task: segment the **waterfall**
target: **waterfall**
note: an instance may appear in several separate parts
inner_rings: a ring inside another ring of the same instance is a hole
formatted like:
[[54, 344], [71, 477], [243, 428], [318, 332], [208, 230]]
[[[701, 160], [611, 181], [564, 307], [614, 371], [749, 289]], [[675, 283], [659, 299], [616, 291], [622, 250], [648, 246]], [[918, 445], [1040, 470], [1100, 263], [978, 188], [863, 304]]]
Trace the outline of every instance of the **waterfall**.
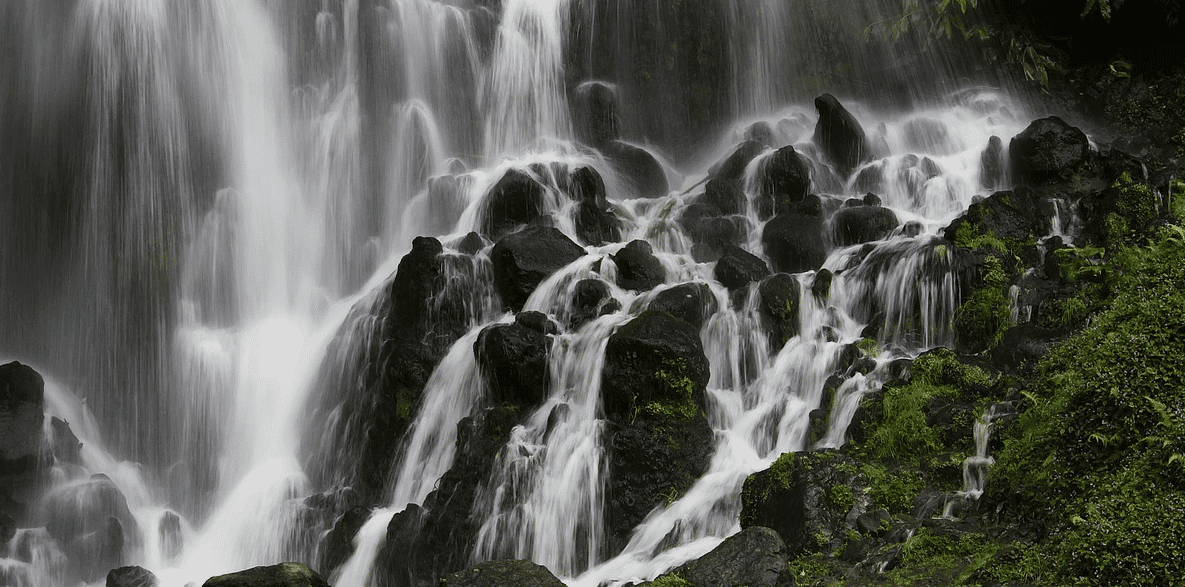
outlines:
[[[67, 421], [83, 446], [79, 463], [54, 463], [43, 501], [109, 482], [127, 498], [125, 562], [147, 567], [169, 586], [285, 559], [321, 566], [330, 538], [349, 547], [332, 568], [317, 568], [338, 586], [384, 585], [381, 559], [397, 515], [426, 505], [460, 457], [458, 429], [496, 404], [477, 347], [484, 331], [517, 323], [499, 289], [491, 219], [503, 215], [507, 229], [551, 227], [576, 244], [576, 259], [539, 280], [518, 312], [539, 312], [548, 324], [543, 399], [522, 409], [462, 513], [474, 527], [465, 562], [521, 557], [543, 565], [572, 586], [647, 580], [707, 552], [739, 529], [740, 486], [784, 452], [841, 447], [859, 402], [888, 379], [892, 362], [954, 341], [953, 322], [960, 297], [957, 267], [939, 231], [983, 193], [982, 154], [993, 138], [1016, 135], [1024, 103], [1001, 79], [966, 65], [968, 50], [867, 38], [866, 29], [899, 8], [896, 2], [791, 3], [777, 0], [681, 2], [638, 0], [335, 0], [298, 4], [255, 1], [78, 0], [0, 6], [0, 27], [20, 50], [2, 62], [0, 133], [10, 148], [0, 155], [0, 355], [34, 364], [47, 376], [46, 437]], [[676, 287], [688, 284], [703, 293], [698, 335], [708, 367], [702, 410], [710, 441], [703, 473], [669, 494], [622, 537], [610, 538], [613, 423], [602, 388], [609, 340]], [[795, 323], [782, 340], [768, 332], [760, 286], [726, 287], [715, 273], [722, 249], [737, 246], [765, 262], [764, 177], [784, 145], [801, 155], [819, 217], [820, 262], [787, 277]], [[49, 534], [44, 512], [21, 520], [29, 561], [1, 552], [0, 577], [20, 576], [22, 585], [96, 582], [102, 578]], [[819, 116], [810, 101], [824, 90], [839, 95], [866, 131], [868, 156], [847, 173], [837, 170], [810, 132]], [[742, 149], [752, 150], [734, 172], [737, 208], [715, 220], [722, 243], [706, 243], [692, 225], [718, 173]], [[855, 243], [839, 243], [835, 217], [871, 192], [897, 221], [893, 230]], [[623, 287], [631, 241], [648, 246], [664, 278], [651, 287]], [[539, 188], [527, 205], [497, 201], [500, 184], [517, 178]], [[606, 294], [591, 311], [578, 303], [589, 288]], [[1053, 232], [1069, 238], [1077, 226], [1057, 216]], [[969, 494], [984, 451], [968, 464]]]

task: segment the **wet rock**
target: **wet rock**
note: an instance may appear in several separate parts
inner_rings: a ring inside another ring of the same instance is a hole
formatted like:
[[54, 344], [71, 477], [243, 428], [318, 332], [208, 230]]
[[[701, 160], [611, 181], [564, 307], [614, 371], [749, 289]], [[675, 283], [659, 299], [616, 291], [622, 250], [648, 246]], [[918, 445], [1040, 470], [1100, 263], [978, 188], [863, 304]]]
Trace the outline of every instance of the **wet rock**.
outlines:
[[800, 284], [794, 277], [784, 273], [779, 273], [762, 280], [758, 288], [760, 299], [759, 311], [771, 346], [771, 352], [775, 352], [783, 347], [790, 339], [799, 334], [800, 310]]
[[1085, 163], [1090, 153], [1089, 141], [1082, 131], [1066, 123], [1060, 117], [1053, 116], [1033, 122], [1010, 142], [1009, 152], [1013, 181], [1019, 185], [1036, 185], [1069, 179], [1077, 169]]
[[177, 513], [171, 511], [167, 511], [162, 516], [158, 525], [159, 547], [162, 555], [166, 561], [173, 561], [179, 556], [183, 548], [183, 537], [180, 518]]
[[866, 206], [876, 206], [878, 207], [882, 205], [882, 201], [880, 197], [874, 193], [868, 192], [861, 200], [862, 204]]
[[577, 136], [582, 141], [596, 148], [601, 148], [610, 142], [621, 137], [621, 121], [618, 112], [618, 102], [615, 89], [609, 84], [594, 81], [581, 84], [575, 89], [573, 103], [573, 119], [576, 123]]
[[958, 140], [952, 137], [945, 123], [937, 119], [925, 117], [909, 119], [903, 126], [904, 141], [907, 149], [913, 152], [937, 155], [949, 155], [957, 153], [963, 149]]
[[742, 244], [747, 238], [749, 230], [748, 219], [742, 216], [722, 216], [718, 208], [714, 205], [699, 203], [693, 203], [683, 209], [678, 221], [687, 235], [694, 243], [692, 252], [697, 262], [712, 262], [718, 260], [726, 247]]
[[703, 194], [698, 198], [697, 202], [713, 206], [719, 210], [721, 214], [728, 215], [745, 214], [747, 206], [747, 199], [738, 182], [716, 178], [708, 181]]
[[860, 515], [857, 519], [857, 530], [863, 534], [875, 536], [880, 536], [884, 534], [885, 528], [892, 519], [888, 511], [884, 509], [878, 509]]
[[668, 195], [669, 186], [664, 169], [655, 157], [646, 150], [615, 139], [604, 146], [602, 151], [618, 173], [625, 181], [636, 198], [658, 198]]
[[815, 299], [821, 302], [825, 302], [829, 299], [831, 287], [835, 275], [829, 270], [824, 268], [817, 271], [811, 283], [811, 291]]
[[51, 417], [52, 438], [50, 443], [52, 453], [59, 463], [67, 463], [81, 466], [80, 452], [82, 444], [71, 430], [69, 423], [56, 417]]
[[549, 318], [546, 314], [536, 311], [524, 311], [515, 315], [515, 324], [546, 335], [558, 334], [559, 330], [558, 325]]
[[837, 172], [846, 177], [861, 164], [869, 160], [870, 152], [865, 133], [861, 125], [851, 113], [832, 95], [825, 93], [815, 99], [815, 106], [819, 114], [819, 118], [815, 128], [813, 140], [831, 161]]
[[661, 262], [654, 256], [652, 248], [648, 242], [641, 240], [633, 240], [611, 257], [618, 269], [617, 284], [623, 289], [637, 291], [647, 291], [663, 283], [666, 278], [666, 272]]
[[509, 169], [498, 181], [484, 197], [480, 222], [481, 232], [489, 238], [495, 241], [523, 226], [530, 223], [546, 212], [545, 203], [545, 187], [525, 172], [517, 169]]
[[718, 310], [718, 303], [709, 286], [704, 283], [684, 283], [664, 290], [655, 295], [648, 307], [649, 309], [664, 312], [687, 322], [696, 328], [701, 329], [708, 318]]
[[358, 302], [331, 343], [318, 375], [317, 386], [322, 390], [308, 417], [310, 421], [325, 422], [325, 426], [308, 427], [301, 441], [305, 467], [317, 491], [337, 487], [354, 487], [368, 504], [380, 500], [400, 439], [415, 415], [423, 389], [434, 369], [456, 340], [466, 333], [474, 313], [481, 311], [491, 294], [487, 266], [483, 259], [444, 252], [442, 244], [434, 238], [420, 237], [413, 240], [411, 251], [402, 258], [396, 272], [374, 297]]
[[574, 218], [575, 229], [577, 237], [586, 244], [596, 246], [619, 241], [622, 233], [622, 222], [607, 199], [605, 186], [600, 174], [590, 167], [580, 167], [572, 174], [570, 190], [572, 199], [578, 202]]
[[786, 545], [775, 531], [760, 526], [746, 528], [727, 539], [706, 555], [677, 569], [678, 575], [697, 587], [737, 587], [741, 585], [752, 587], [779, 587], [793, 583], [787, 567], [789, 559]]
[[542, 402], [546, 397], [548, 378], [548, 359], [552, 340], [545, 333], [517, 324], [496, 324], [483, 330], [474, 344], [474, 353], [482, 374], [489, 386], [491, 400], [496, 403], [508, 403], [532, 406]]
[[110, 478], [98, 473], [87, 480], [58, 488], [47, 496], [43, 505], [46, 532], [61, 544], [75, 571], [85, 581], [94, 581], [109, 569], [121, 566], [127, 548], [136, 548], [141, 542], [138, 526], [128, 507], [125, 496]]
[[440, 587], [559, 587], [565, 585], [546, 568], [525, 560], [504, 560], [482, 562], [469, 569], [443, 577], [439, 583]]
[[594, 279], [587, 279], [579, 282], [575, 285], [571, 307], [571, 313], [567, 319], [568, 328], [574, 330], [601, 316], [613, 313], [621, 309], [621, 305], [619, 301], [612, 297], [609, 286], [605, 282]]
[[648, 310], [613, 333], [607, 344], [601, 382], [604, 408], [609, 422], [607, 442], [610, 465], [612, 469], [607, 496], [609, 542], [616, 548], [623, 547], [632, 529], [657, 505], [687, 490], [707, 468], [714, 438], [704, 413], [705, 393], [709, 369], [697, 328], [664, 312]]
[[456, 455], [453, 465], [440, 479], [421, 507], [413, 505], [394, 517], [388, 526], [386, 543], [380, 551], [375, 572], [381, 583], [391, 587], [410, 587], [426, 584], [435, 584], [441, 576], [467, 568], [481, 522], [471, 515], [480, 488], [489, 478], [498, 453], [510, 438], [510, 432], [520, 421], [520, 410], [513, 406], [498, 406], [462, 420], [457, 428]]
[[774, 146], [774, 131], [772, 126], [766, 121], [758, 121], [747, 127], [743, 135], [744, 140], [751, 140], [762, 144], [769, 147]]
[[980, 184], [983, 188], [991, 190], [1001, 186], [1003, 182], [1004, 168], [1002, 140], [993, 134], [990, 138], [987, 146], [981, 154], [980, 165]]
[[752, 161], [769, 147], [758, 141], [746, 140], [737, 146], [729, 156], [715, 166], [715, 170], [711, 174], [714, 179], [739, 183], [743, 181], [746, 169]]
[[470, 255], [475, 255], [483, 249], [489, 244], [480, 234], [471, 231], [464, 237], [454, 245], [457, 251], [463, 254]]
[[9, 543], [13, 538], [17, 529], [15, 520], [7, 514], [0, 512], [0, 552], [7, 552], [7, 547]]
[[943, 235], [947, 240], [958, 243], [960, 231], [964, 235], [970, 237], [985, 235], [999, 239], [1015, 241], [1029, 241], [1044, 235], [1049, 231], [1049, 220], [1042, 215], [1040, 201], [1035, 193], [1030, 189], [1021, 187], [1013, 191], [1003, 191], [994, 193], [983, 201], [971, 204], [963, 215], [957, 218], [943, 230]]
[[731, 291], [742, 289], [751, 283], [759, 280], [770, 274], [769, 266], [760, 258], [739, 247], [731, 246], [726, 247], [714, 270], [714, 278]]
[[224, 575], [212, 577], [204, 583], [202, 587], [257, 587], [261, 586], [274, 587], [329, 587], [328, 583], [319, 575], [304, 564], [292, 562], [286, 562], [271, 566], [261, 566]]
[[755, 202], [759, 218], [764, 220], [782, 212], [790, 210], [792, 204], [802, 201], [808, 193], [811, 183], [810, 166], [804, 157], [797, 153], [791, 145], [780, 149], [763, 161]]
[[36, 468], [41, 445], [44, 402], [44, 383], [41, 375], [30, 367], [14, 361], [0, 366], [0, 479], [33, 473]]
[[368, 508], [355, 507], [348, 510], [335, 521], [331, 530], [327, 533], [319, 551], [320, 555], [319, 568], [327, 572], [331, 572], [345, 563], [354, 552], [354, 540], [358, 532], [372, 514]]
[[832, 218], [832, 240], [839, 246], [847, 246], [885, 239], [900, 223], [895, 213], [890, 209], [873, 205], [864, 205], [858, 207], [842, 208]]
[[504, 305], [514, 310], [520, 310], [530, 295], [541, 282], [553, 273], [583, 256], [585, 251], [557, 229], [550, 227], [530, 227], [522, 231], [506, 236], [493, 247], [490, 256], [493, 264], [494, 284], [500, 295]]
[[159, 584], [155, 575], [146, 569], [138, 566], [126, 566], [113, 569], [106, 575], [106, 587], [155, 587]]
[[1045, 328], [1029, 323], [1022, 323], [1005, 331], [1001, 343], [991, 350], [991, 361], [994, 368], [1011, 375], [1029, 374], [1036, 367], [1038, 362], [1046, 355], [1053, 345], [1065, 337], [1065, 333]]
[[743, 528], [762, 526], [773, 529], [786, 542], [789, 557], [793, 557], [802, 552], [827, 552], [841, 546], [847, 537], [847, 530], [855, 528], [857, 517], [866, 511], [869, 501], [865, 494], [866, 483], [846, 457], [835, 451], [784, 453], [769, 469], [749, 476], [743, 484], [740, 523]]
[[823, 239], [823, 220], [817, 216], [792, 213], [777, 216], [768, 222], [763, 230], [762, 241], [765, 255], [771, 262], [776, 272], [797, 273], [817, 269], [822, 266], [827, 254]]
[[908, 237], [916, 237], [924, 232], [924, 225], [918, 221], [907, 221], [902, 227], [901, 235]]

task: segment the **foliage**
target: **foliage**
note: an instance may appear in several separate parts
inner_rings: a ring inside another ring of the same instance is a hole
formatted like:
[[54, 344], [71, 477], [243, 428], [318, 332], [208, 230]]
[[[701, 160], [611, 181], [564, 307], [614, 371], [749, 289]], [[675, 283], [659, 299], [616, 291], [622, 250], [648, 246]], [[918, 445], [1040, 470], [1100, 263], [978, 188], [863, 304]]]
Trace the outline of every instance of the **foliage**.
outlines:
[[1046, 533], [1039, 547], [1049, 553], [1046, 582], [1080, 585], [1164, 585], [1164, 577], [1185, 577], [1185, 561], [1175, 554], [1185, 536], [1185, 418], [1185, 339], [1185, 229], [1170, 225], [1160, 230], [1151, 246], [1123, 249], [1113, 256], [1115, 283], [1110, 307], [1096, 315], [1091, 325], [1046, 356], [1025, 395], [1025, 411], [1008, 434], [989, 492], [1010, 492], [1029, 508]]
[[693, 587], [691, 583], [677, 573], [669, 573], [656, 578], [654, 581], [649, 583], [650, 587]]
[[892, 512], [911, 512], [913, 499], [925, 486], [921, 476], [915, 471], [910, 470], [902, 471], [891, 471], [875, 465], [867, 464], [860, 470], [868, 481], [868, 494], [877, 506], [882, 507]]

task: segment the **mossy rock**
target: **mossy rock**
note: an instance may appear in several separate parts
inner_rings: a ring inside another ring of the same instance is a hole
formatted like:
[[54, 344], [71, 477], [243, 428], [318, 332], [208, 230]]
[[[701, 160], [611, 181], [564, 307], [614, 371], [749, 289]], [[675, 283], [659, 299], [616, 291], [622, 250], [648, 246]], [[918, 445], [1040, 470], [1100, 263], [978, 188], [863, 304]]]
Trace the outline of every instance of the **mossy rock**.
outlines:
[[261, 566], [229, 574], [212, 577], [204, 583], [204, 587], [329, 587], [328, 583], [314, 571], [305, 565], [300, 563], [289, 562], [271, 566]]
[[445, 576], [439, 582], [439, 587], [561, 587], [565, 584], [544, 567], [525, 560], [485, 561], [465, 570]]

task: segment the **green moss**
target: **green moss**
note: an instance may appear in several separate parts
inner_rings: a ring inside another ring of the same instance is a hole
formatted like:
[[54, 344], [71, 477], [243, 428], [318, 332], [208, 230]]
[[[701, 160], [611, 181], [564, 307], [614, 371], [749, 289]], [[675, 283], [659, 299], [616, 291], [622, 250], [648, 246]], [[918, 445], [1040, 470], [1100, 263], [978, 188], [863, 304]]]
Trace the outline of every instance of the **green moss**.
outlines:
[[911, 470], [890, 471], [882, 467], [866, 463], [862, 469], [863, 474], [868, 481], [868, 494], [877, 506], [896, 513], [902, 513], [911, 512], [913, 508], [913, 499], [925, 486], [919, 472]]
[[[1185, 223], [1185, 181], [1173, 179], [1170, 184], [1170, 199], [1169, 204], [1172, 220], [1179, 224]], [[1182, 135], [1185, 136], [1185, 129], [1182, 129]], [[1182, 144], [1185, 145], [1185, 139]]]
[[1008, 253], [1009, 247], [1004, 241], [991, 232], [981, 232], [978, 223], [962, 222], [956, 230], [954, 245], [973, 250], [988, 248], [993, 249], [1001, 253]]
[[887, 573], [889, 582], [894, 585], [938, 584], [953, 585], [977, 584], [977, 581], [969, 581], [974, 574], [988, 563], [1000, 548], [980, 533], [971, 533], [959, 536], [937, 535], [924, 528], [903, 544], [901, 551], [901, 565]]
[[406, 421], [411, 420], [412, 404], [411, 392], [407, 387], [400, 386], [397, 391], [396, 396], [396, 412], [399, 419]]
[[694, 587], [693, 584], [676, 573], [670, 573], [659, 577], [649, 584], [652, 587]]
[[1005, 493], [1043, 530], [1037, 548], [1049, 554], [1038, 571], [1051, 577], [1045, 583], [1083, 585], [1163, 585], [1165, 577], [1185, 577], [1185, 560], [1177, 555], [1185, 530], [1185, 385], [1185, 342], [1180, 335], [1185, 328], [1185, 229], [1170, 225], [1157, 233], [1151, 246], [1119, 250], [1113, 257], [1113, 294], [1091, 325], [1049, 353], [1025, 392], [1024, 413], [1008, 431], [987, 491]]
[[845, 514], [851, 511], [855, 504], [853, 491], [850, 486], [843, 484], [837, 484], [831, 487], [830, 494], [831, 503], [835, 506], [837, 510]]
[[988, 256], [984, 262], [982, 287], [974, 290], [959, 308], [955, 318], [955, 325], [962, 344], [973, 351], [989, 350], [999, 344], [1003, 337], [1004, 331], [1009, 327], [1010, 307], [1007, 282], [1009, 278], [1000, 259], [995, 256]]
[[688, 368], [686, 360], [682, 358], [666, 360], [662, 367], [655, 372], [654, 377], [674, 396], [670, 399], [651, 401], [639, 407], [640, 411], [652, 416], [666, 419], [689, 420], [702, 416], [702, 412], [695, 401], [695, 384], [688, 374]]
[[869, 356], [874, 357], [878, 356], [884, 351], [877, 342], [877, 341], [871, 338], [864, 338], [857, 342], [857, 348]]
[[1147, 184], [1133, 181], [1129, 173], [1125, 171], [1111, 187], [1119, 191], [1116, 204], [1117, 210], [1132, 226], [1143, 226], [1158, 216], [1159, 197]]
[[940, 259], [946, 259], [948, 255], [948, 248], [944, 245], [937, 245], [933, 251], [936, 257]]
[[778, 457], [771, 465], [768, 470], [769, 478], [779, 487], [785, 489], [789, 489], [793, 481], [794, 474], [800, 465], [798, 453], [792, 452], [787, 452]]

